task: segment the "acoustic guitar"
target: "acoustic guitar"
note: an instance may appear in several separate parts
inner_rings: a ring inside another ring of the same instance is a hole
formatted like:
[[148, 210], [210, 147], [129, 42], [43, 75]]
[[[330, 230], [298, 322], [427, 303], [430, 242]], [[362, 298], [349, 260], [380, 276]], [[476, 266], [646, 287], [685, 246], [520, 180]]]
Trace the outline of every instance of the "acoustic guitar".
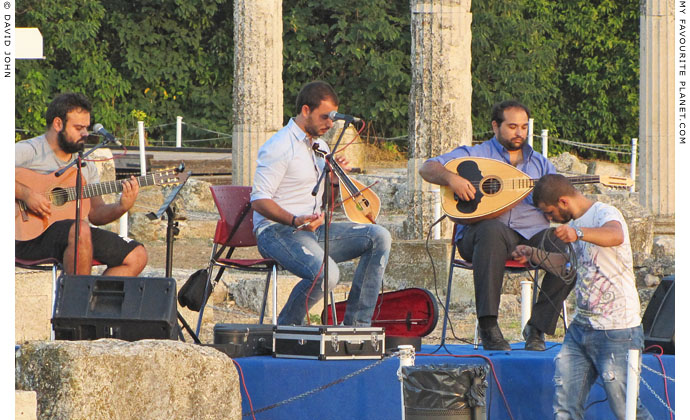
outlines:
[[[34, 239], [44, 232], [51, 224], [57, 221], [74, 218], [76, 210], [76, 186], [77, 169], [73, 167], [57, 178], [54, 173], [42, 174], [23, 168], [15, 168], [15, 180], [46, 196], [51, 204], [51, 215], [45, 218], [39, 216], [29, 211], [25, 203], [20, 200], [15, 200], [15, 240], [24, 241]], [[157, 185], [176, 185], [185, 181], [190, 173], [183, 173], [184, 163], [178, 167], [171, 169], [165, 169], [135, 178], [141, 187]], [[122, 192], [122, 180], [116, 180], [92, 184], [82, 183], [82, 196], [81, 213], [85, 219], [88, 214], [90, 207], [90, 197]]]
[[[474, 199], [470, 201], [460, 200], [453, 190], [446, 186], [441, 186], [441, 204], [443, 212], [457, 223], [470, 224], [478, 221], [497, 217], [513, 208], [531, 192], [538, 179], [532, 179], [527, 174], [507, 163], [493, 159], [476, 157], [454, 159], [444, 164], [445, 168], [470, 181], [476, 190]], [[582, 175], [567, 177], [572, 184], [600, 183], [610, 187], [621, 188], [631, 187], [633, 183], [629, 178], [613, 176], [595, 175]]]

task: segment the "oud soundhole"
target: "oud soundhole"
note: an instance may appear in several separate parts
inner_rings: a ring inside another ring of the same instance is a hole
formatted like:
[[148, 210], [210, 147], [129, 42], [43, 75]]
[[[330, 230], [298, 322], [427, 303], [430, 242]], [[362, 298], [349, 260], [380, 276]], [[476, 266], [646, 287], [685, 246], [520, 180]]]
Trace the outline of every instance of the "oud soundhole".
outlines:
[[502, 185], [501, 181], [497, 178], [493, 177], [487, 177], [482, 183], [481, 188], [482, 192], [489, 195], [495, 194], [500, 192]]
[[56, 188], [51, 191], [50, 196], [50, 200], [53, 205], [57, 206], [61, 206], [65, 204], [68, 200], [67, 199], [67, 191], [61, 188]]

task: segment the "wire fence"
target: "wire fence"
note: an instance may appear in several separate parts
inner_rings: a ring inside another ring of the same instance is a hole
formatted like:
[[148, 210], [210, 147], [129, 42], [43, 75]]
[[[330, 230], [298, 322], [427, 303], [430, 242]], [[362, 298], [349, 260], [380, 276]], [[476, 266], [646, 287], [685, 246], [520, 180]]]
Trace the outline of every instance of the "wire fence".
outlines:
[[[169, 130], [170, 127], [178, 127], [176, 138], [172, 139], [164, 136], [154, 140], [150, 140], [154, 145], [165, 146], [176, 146], [180, 147], [184, 145], [205, 143], [212, 147], [222, 144], [232, 143], [233, 134], [206, 128], [193, 123], [185, 122], [180, 118], [179, 122], [153, 125], [143, 127], [146, 132]], [[585, 150], [596, 152], [626, 156], [630, 156], [631, 163], [637, 154], [636, 145], [634, 141], [629, 144], [588, 143], [553, 137], [544, 140], [539, 136], [533, 136], [538, 141], [546, 141], [566, 145], [567, 149], [580, 151]], [[400, 152], [406, 152], [409, 140], [409, 135], [390, 137], [385, 137], [374, 135], [362, 135], [360, 140], [352, 144], [375, 144], [379, 146], [392, 143]], [[126, 129], [122, 139], [125, 144], [137, 144], [138, 128]], [[472, 139], [472, 145], [484, 142], [493, 135], [493, 131], [473, 132]], [[15, 131], [25, 137], [31, 134], [31, 130], [17, 128]], [[185, 137], [181, 135], [181, 128], [185, 128]], [[542, 149], [542, 153], [547, 150]]]

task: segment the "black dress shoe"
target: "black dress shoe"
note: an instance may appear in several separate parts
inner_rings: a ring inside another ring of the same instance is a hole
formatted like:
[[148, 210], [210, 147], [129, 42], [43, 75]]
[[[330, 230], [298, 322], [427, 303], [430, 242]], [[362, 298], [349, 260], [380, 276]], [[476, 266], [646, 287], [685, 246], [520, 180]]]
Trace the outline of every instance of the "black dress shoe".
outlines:
[[505, 350], [510, 351], [511, 347], [507, 341], [505, 340], [499, 327], [497, 325], [486, 329], [478, 328], [480, 337], [484, 350]]
[[525, 350], [534, 351], [545, 351], [545, 342], [544, 333], [529, 324], [526, 324], [522, 334], [525, 339]]

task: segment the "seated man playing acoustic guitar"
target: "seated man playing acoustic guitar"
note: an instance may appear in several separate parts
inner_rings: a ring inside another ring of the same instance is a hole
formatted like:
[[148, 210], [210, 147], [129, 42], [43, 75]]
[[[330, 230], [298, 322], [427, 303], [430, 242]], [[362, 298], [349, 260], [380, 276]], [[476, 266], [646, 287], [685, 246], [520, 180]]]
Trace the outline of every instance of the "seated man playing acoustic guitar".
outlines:
[[[526, 198], [510, 210], [497, 217], [487, 219], [468, 225], [459, 225], [455, 239], [461, 256], [473, 264], [476, 310], [479, 323], [479, 334], [485, 350], [511, 350], [510, 346], [503, 336], [497, 322], [497, 318], [506, 260], [518, 244], [539, 245], [549, 223], [542, 212], [535, 206], [530, 193]], [[490, 158], [513, 165], [534, 179], [556, 171], [555, 167], [543, 156], [532, 149], [526, 141], [527, 130], [530, 113], [526, 106], [516, 101], [505, 101], [495, 105], [492, 110], [492, 126], [495, 136], [489, 140], [477, 146], [461, 146], [446, 154], [426, 160], [419, 172], [423, 179], [430, 183], [446, 186], [453, 190], [460, 200], [470, 201], [475, 199], [476, 189], [470, 181], [447, 169], [444, 165], [453, 159], [469, 157]], [[547, 273], [543, 281], [539, 298], [533, 309], [531, 317], [523, 332], [526, 342], [525, 349], [541, 351], [545, 349], [544, 333], [554, 334], [562, 304], [572, 287], [555, 275]], [[566, 246], [557, 240], [553, 243], [547, 239], [546, 244], [551, 252]]]
[[[49, 105], [46, 114], [47, 132], [41, 136], [15, 143], [15, 199], [24, 203], [28, 211], [16, 214], [15, 257], [30, 260], [54, 258], [62, 262], [66, 274], [90, 275], [93, 258], [108, 266], [102, 275], [119, 276], [137, 276], [147, 263], [147, 253], [142, 244], [130, 239], [123, 238], [112, 232], [90, 226], [85, 218], [95, 225], [103, 225], [116, 220], [132, 207], [137, 197], [139, 186], [135, 178], [123, 181], [122, 194], [118, 202], [107, 205], [99, 195], [82, 201], [82, 209], [89, 207], [88, 214], [82, 214], [79, 231], [78, 247], [75, 247], [75, 211], [76, 201], [71, 201], [58, 208], [52, 206], [46, 194], [57, 182], [53, 173], [68, 164], [77, 157], [77, 152], [83, 149], [90, 124], [91, 104], [84, 95], [76, 93], [59, 94]], [[86, 166], [81, 169], [86, 184], [97, 183], [99, 178], [95, 163], [86, 160]], [[60, 185], [76, 186], [76, 167], [60, 175], [75, 182], [66, 183], [60, 179]], [[38, 224], [38, 229], [28, 229], [29, 233], [37, 230], [38, 236], [22, 233], [26, 230], [21, 224]], [[16, 168], [28, 169], [34, 172], [21, 171]], [[75, 249], [78, 255], [75, 268]]]

